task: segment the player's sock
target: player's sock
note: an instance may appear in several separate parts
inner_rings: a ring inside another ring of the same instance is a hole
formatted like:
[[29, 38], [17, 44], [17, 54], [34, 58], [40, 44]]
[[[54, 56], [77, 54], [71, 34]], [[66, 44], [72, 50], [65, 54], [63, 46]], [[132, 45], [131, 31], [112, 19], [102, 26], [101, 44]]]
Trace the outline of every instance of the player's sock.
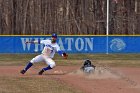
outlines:
[[30, 61], [24, 69], [26, 71], [34, 64], [32, 63]]
[[52, 69], [50, 66], [51, 65], [47, 66], [49, 67], [43, 68], [44, 71]]

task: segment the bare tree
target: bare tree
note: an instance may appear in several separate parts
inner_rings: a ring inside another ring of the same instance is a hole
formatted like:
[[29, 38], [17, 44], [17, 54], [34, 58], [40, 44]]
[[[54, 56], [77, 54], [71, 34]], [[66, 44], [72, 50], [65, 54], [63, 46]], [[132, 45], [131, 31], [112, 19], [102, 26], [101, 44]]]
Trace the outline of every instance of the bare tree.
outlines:
[[[2, 35], [6, 34], [21, 35], [29, 35], [33, 34], [34, 35], [38, 35], [49, 34], [53, 32], [56, 32], [60, 34], [73, 34], [71, 35], [80, 34], [86, 34], [101, 35], [105, 35], [106, 33], [106, 17], [107, 1], [105, 0], [0, 0], [0, 34]], [[110, 1], [110, 5], [109, 10], [110, 10], [109, 29], [109, 34], [119, 35], [126, 34], [131, 34], [135, 35], [136, 34], [140, 34], [140, 25], [139, 27], [140, 21], [140, 0], [108, 0]]]

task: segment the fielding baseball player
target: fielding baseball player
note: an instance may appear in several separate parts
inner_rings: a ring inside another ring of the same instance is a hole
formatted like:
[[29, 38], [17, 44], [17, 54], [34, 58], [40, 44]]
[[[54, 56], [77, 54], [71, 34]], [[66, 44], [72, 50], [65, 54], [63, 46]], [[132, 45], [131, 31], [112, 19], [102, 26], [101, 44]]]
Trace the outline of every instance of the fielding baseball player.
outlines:
[[21, 74], [25, 74], [25, 73], [34, 63], [39, 62], [45, 61], [48, 66], [44, 68], [42, 68], [38, 74], [41, 75], [43, 74], [43, 72], [51, 69], [55, 67], [56, 64], [55, 64], [54, 60], [51, 59], [55, 56], [54, 55], [56, 51], [57, 53], [65, 58], [67, 58], [68, 55], [60, 50], [60, 48], [56, 41], [57, 39], [57, 34], [55, 33], [53, 33], [51, 39], [44, 40], [38, 41], [30, 41], [25, 43], [37, 43], [44, 44], [45, 45], [43, 50], [41, 54], [35, 57], [28, 63], [24, 69], [20, 71]]

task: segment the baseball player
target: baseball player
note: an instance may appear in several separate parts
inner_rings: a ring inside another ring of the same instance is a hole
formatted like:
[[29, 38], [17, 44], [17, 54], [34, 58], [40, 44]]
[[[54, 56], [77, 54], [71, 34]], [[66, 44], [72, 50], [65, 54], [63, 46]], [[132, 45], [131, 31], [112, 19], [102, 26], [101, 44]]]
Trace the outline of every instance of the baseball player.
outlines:
[[94, 72], [95, 70], [95, 68], [96, 66], [92, 64], [90, 60], [88, 59], [87, 58], [84, 62], [83, 66], [80, 68], [84, 73], [89, 73], [89, 74]]
[[61, 52], [63, 51], [61, 50], [59, 45], [58, 45], [56, 41], [57, 39], [57, 34], [55, 33], [53, 33], [51, 39], [44, 40], [38, 41], [30, 41], [25, 43], [35, 43], [44, 44], [45, 45], [43, 50], [41, 54], [35, 57], [28, 63], [24, 69], [20, 71], [21, 74], [25, 74], [25, 73], [34, 63], [39, 62], [45, 61], [48, 66], [41, 69], [39, 73], [37, 74], [42, 75], [43, 73], [43, 72], [51, 69], [55, 67], [56, 64], [55, 64], [54, 60], [51, 59], [54, 57], [55, 52], [56, 52], [60, 55], [65, 58], [69, 57], [68, 56], [65, 52]]

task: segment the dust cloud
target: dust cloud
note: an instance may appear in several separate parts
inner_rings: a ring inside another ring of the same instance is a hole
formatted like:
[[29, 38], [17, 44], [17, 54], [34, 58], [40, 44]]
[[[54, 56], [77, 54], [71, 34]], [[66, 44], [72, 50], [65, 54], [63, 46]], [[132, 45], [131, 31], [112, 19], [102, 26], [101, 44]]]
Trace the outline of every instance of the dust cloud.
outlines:
[[111, 73], [113, 72], [107, 69], [102, 68], [104, 67], [96, 67], [95, 71], [92, 73], [86, 73], [81, 70], [80, 69], [72, 72], [68, 73], [68, 75], [76, 75], [84, 77], [90, 79], [109, 79], [110, 78], [119, 79], [120, 77], [113, 73]]

